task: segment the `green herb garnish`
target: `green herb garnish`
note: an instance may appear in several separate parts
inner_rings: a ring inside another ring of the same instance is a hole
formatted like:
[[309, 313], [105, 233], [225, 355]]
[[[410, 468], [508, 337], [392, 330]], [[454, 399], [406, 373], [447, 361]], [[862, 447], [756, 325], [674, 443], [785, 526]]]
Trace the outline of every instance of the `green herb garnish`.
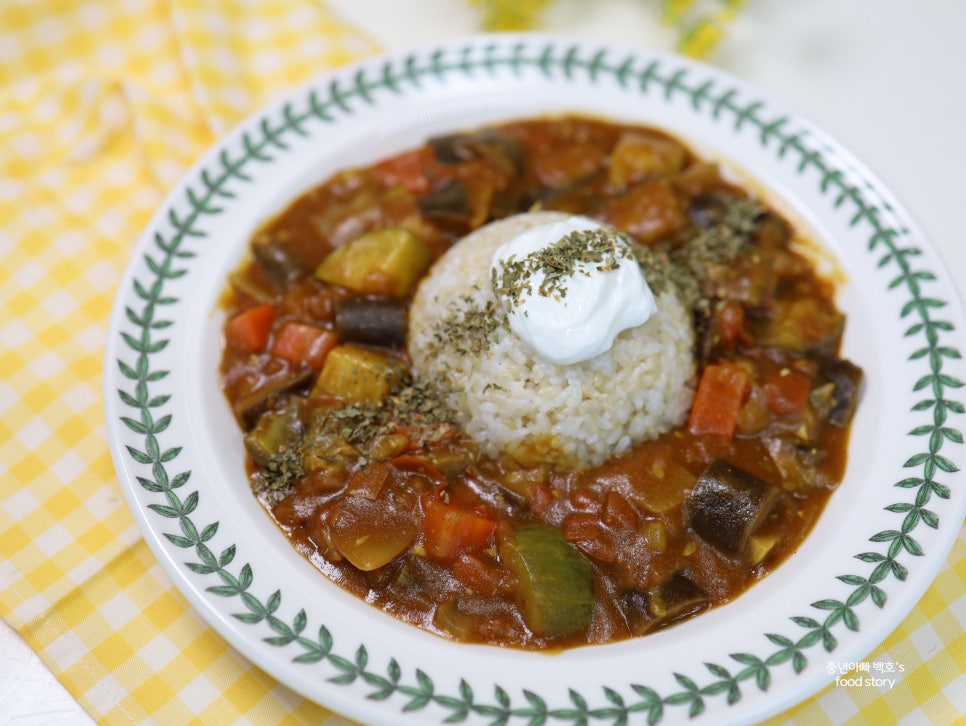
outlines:
[[634, 253], [653, 292], [657, 295], [671, 288], [677, 294], [685, 306], [700, 314], [706, 314], [710, 308], [709, 294], [701, 287], [712, 269], [734, 264], [752, 252], [755, 236], [759, 230], [761, 218], [765, 208], [754, 198], [732, 197], [724, 200], [720, 222], [709, 227], [696, 229], [682, 242], [674, 244], [667, 242], [649, 245], [635, 245]]
[[629, 247], [616, 232], [605, 229], [592, 229], [572, 232], [559, 240], [519, 259], [515, 255], [499, 262], [499, 271], [494, 267], [491, 271], [491, 284], [496, 296], [512, 305], [519, 305], [524, 296], [533, 294], [532, 279], [538, 272], [543, 275], [536, 293], [545, 297], [564, 298], [567, 291], [567, 280], [578, 274], [590, 275], [590, 269], [607, 272], [618, 268], [622, 259], [628, 259], [632, 256]]
[[445, 404], [436, 388], [425, 382], [412, 381], [393, 389], [380, 404], [353, 404], [327, 410], [321, 423], [322, 440], [333, 434], [352, 445], [361, 448], [367, 448], [377, 437], [403, 430], [407, 432], [411, 439], [422, 444], [432, 443], [441, 439], [455, 424], [454, 414]]
[[493, 300], [488, 300], [482, 305], [476, 302], [472, 296], [467, 294], [454, 301], [450, 302], [448, 315], [433, 326], [433, 346], [439, 349], [450, 349], [461, 355], [477, 355], [488, 348], [490, 338], [505, 322], [505, 317]]

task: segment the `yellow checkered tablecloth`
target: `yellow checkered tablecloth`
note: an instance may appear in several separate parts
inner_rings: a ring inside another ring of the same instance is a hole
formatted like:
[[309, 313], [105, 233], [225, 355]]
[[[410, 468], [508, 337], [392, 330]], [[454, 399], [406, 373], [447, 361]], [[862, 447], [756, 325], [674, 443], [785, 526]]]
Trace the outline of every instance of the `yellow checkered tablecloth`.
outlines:
[[[246, 661], [200, 619], [172, 584], [142, 540], [124, 502], [107, 447], [101, 396], [103, 350], [114, 293], [137, 237], [165, 193], [203, 150], [233, 123], [284, 90], [320, 71], [376, 51], [373, 42], [340, 22], [317, 0], [5, 0], [0, 6], [0, 338], [0, 615], [23, 637], [91, 716], [100, 723], [321, 723], [339, 718], [299, 697]], [[903, 623], [866, 661], [897, 664], [906, 671], [894, 689], [833, 686], [773, 721], [777, 723], [910, 722], [953, 723], [966, 708], [966, 542], [962, 533], [937, 581]]]

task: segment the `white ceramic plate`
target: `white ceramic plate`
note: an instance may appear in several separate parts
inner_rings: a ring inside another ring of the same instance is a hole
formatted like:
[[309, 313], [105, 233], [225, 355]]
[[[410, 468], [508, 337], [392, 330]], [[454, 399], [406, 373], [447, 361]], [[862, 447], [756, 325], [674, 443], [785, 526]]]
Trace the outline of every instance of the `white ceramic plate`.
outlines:
[[[963, 438], [964, 316], [949, 278], [927, 240], [880, 182], [835, 142], [800, 116], [746, 85], [709, 67], [642, 50], [547, 36], [485, 36], [382, 57], [323, 76], [242, 124], [213, 148], [174, 190], [144, 233], [121, 287], [111, 324], [106, 363], [106, 415], [114, 459], [125, 494], [149, 544], [185, 596], [226, 639], [260, 667], [310, 699], [364, 722], [503, 724], [731, 723], [760, 719], [791, 706], [831, 682], [839, 663], [860, 661], [890, 633], [925, 591], [949, 551], [966, 511]], [[228, 272], [239, 263], [253, 228], [303, 191], [343, 167], [368, 164], [439, 133], [552, 112], [582, 112], [661, 127], [761, 185], [829, 251], [846, 277], [839, 299], [849, 318], [843, 353], [865, 369], [867, 384], [854, 426], [847, 476], [804, 546], [779, 569], [733, 603], [643, 639], [545, 654], [453, 643], [396, 621], [331, 584], [293, 550], [248, 491], [241, 438], [217, 384], [221, 319], [216, 306]]]

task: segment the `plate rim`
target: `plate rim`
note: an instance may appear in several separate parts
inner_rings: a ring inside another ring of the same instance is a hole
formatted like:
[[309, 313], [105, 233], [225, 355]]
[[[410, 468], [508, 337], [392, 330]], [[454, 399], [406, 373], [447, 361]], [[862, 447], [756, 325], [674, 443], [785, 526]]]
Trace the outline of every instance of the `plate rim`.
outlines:
[[[169, 413], [156, 418], [151, 409], [166, 410], [166, 402], [148, 405], [154, 399], [144, 379], [153, 372], [139, 370], [140, 363], [134, 365], [124, 362], [120, 351], [138, 351], [138, 362], [155, 354], [145, 350], [158, 343], [148, 336], [140, 341], [126, 337], [131, 326], [139, 326], [128, 310], [131, 297], [147, 301], [152, 299], [152, 290], [145, 287], [143, 296], [137, 286], [144, 287], [138, 278], [146, 263], [158, 280], [179, 270], [164, 266], [178, 262], [179, 249], [175, 246], [162, 264], [144, 262], [153, 248], [164, 249], [162, 229], [174, 229], [184, 240], [193, 236], [192, 224], [181, 212], [186, 203], [197, 212], [219, 195], [209, 171], [212, 164], [222, 163], [226, 169], [235, 164], [226, 153], [239, 145], [255, 159], [263, 151], [252, 144], [253, 135], [263, 134], [262, 141], [270, 148], [284, 142], [271, 124], [280, 117], [290, 124], [295, 133], [299, 133], [294, 98], [307, 101], [310, 112], [316, 114], [336, 113], [348, 103], [347, 92], [366, 102], [367, 84], [381, 73], [388, 92], [396, 92], [388, 80], [390, 71], [401, 73], [395, 83], [406, 83], [407, 74], [418, 83], [423, 73], [426, 77], [451, 72], [439, 64], [444, 60], [453, 63], [460, 56], [466, 68], [481, 72], [493, 67], [512, 70], [514, 66], [544, 67], [544, 72], [570, 74], [609, 75], [617, 82], [635, 82], [642, 86], [657, 85], [669, 96], [676, 93], [691, 94], [691, 102], [697, 106], [705, 103], [716, 104], [713, 114], [734, 114], [735, 132], [742, 124], [749, 125], [760, 133], [763, 146], [776, 139], [784, 144], [782, 153], [800, 153], [803, 165], [820, 167], [823, 163], [822, 151], [833, 154], [846, 163], [831, 169], [826, 168], [821, 181], [823, 196], [827, 189], [840, 190], [841, 204], [854, 203], [858, 208], [855, 223], [881, 224], [863, 198], [863, 193], [874, 193], [882, 202], [887, 211], [906, 223], [903, 235], [891, 228], [879, 229], [869, 242], [871, 248], [885, 249], [885, 267], [892, 265], [907, 266], [914, 253], [897, 245], [897, 238], [911, 238], [933, 256], [933, 265], [943, 273], [939, 281], [946, 281], [948, 300], [922, 298], [933, 301], [914, 309], [923, 312], [927, 321], [930, 310], [950, 305], [961, 322], [963, 315], [957, 293], [939, 256], [905, 209], [898, 203], [885, 185], [846, 149], [803, 115], [774, 100], [767, 94], [721, 70], [672, 55], [647, 49], [568, 36], [529, 33], [502, 36], [469, 36], [386, 54], [325, 73], [288, 93], [277, 102], [253, 114], [220, 139], [198, 161], [166, 198], [152, 219], [138, 243], [121, 283], [111, 318], [105, 355], [104, 391], [106, 420], [112, 457], [126, 498], [148, 543], [178, 588], [196, 607], [204, 619], [254, 662], [282, 682], [290, 685], [285, 672], [279, 673], [277, 664], [262, 655], [263, 646], [254, 647], [248, 642], [237, 643], [237, 624], [226, 621], [224, 615], [211, 609], [209, 600], [191, 580], [200, 573], [193, 568], [189, 574], [184, 563], [174, 557], [188, 549], [157, 528], [159, 523], [178, 519], [182, 527], [180, 537], [198, 552], [208, 550], [208, 555], [197, 555], [203, 560], [200, 565], [220, 574], [224, 570], [205, 543], [215, 536], [214, 532], [205, 540], [205, 531], [185, 532], [184, 527], [197, 501], [197, 492], [192, 506], [190, 495], [180, 506], [193, 508], [185, 514], [169, 515], [176, 507], [170, 503], [157, 505], [175, 508], [162, 512], [155, 506], [149, 515], [146, 509], [157, 503], [146, 504], [143, 498], [145, 472], [155, 477], [154, 485], [161, 483], [161, 491], [171, 493], [163, 485], [168, 474], [164, 473], [164, 465], [174, 461], [180, 453], [159, 448], [156, 429]], [[857, 599], [855, 603], [827, 598], [823, 606], [815, 609], [830, 612], [824, 627], [813, 618], [815, 625], [802, 626], [810, 629], [808, 642], [772, 642], [784, 649], [772, 653], [773, 663], [737, 661], [745, 667], [737, 675], [723, 668], [718, 673], [712, 672], [719, 680], [701, 688], [690, 676], [683, 676], [687, 682], [678, 679], [681, 689], [678, 693], [664, 696], [649, 688], [634, 689], [640, 699], [635, 708], [664, 719], [674, 707], [682, 714], [681, 707], [686, 706], [697, 715], [705, 710], [711, 699], [723, 696], [730, 699], [734, 687], [738, 688], [738, 702], [742, 700], [741, 686], [744, 681], [754, 682], [760, 690], [767, 687], [771, 668], [790, 662], [795, 669], [804, 649], [814, 647], [831, 632], [831, 628], [841, 623], [851, 631], [850, 618], [854, 616], [853, 606], [868, 599], [875, 600], [886, 597], [877, 584], [890, 575], [904, 582], [900, 574], [905, 567], [895, 557], [903, 551], [915, 557], [918, 545], [910, 535], [920, 524], [931, 525], [922, 505], [916, 505], [919, 519], [909, 531], [894, 530], [899, 536], [877, 541], [890, 543], [889, 556], [879, 560], [862, 560], [868, 564], [874, 564], [873, 573], [881, 573], [880, 580], [872, 580], [880, 575], [854, 576], [847, 584], [855, 588], [849, 598]], [[929, 586], [945, 559], [960, 528], [955, 524], [941, 529], [942, 536], [934, 543], [934, 552], [941, 551], [943, 556], [932, 555], [928, 562], [929, 576], [916, 578], [913, 585], [889, 594], [893, 609], [890, 617], [879, 619], [879, 630], [886, 623], [891, 623], [882, 638], [895, 628]], [[553, 707], [533, 701], [517, 697], [492, 704], [491, 714], [531, 709], [526, 717], [515, 713], [510, 719], [534, 717], [542, 707], [550, 720], [570, 719], [573, 713], [589, 708], [580, 692], [572, 691], [570, 705]], [[753, 714], [727, 711], [726, 716], [763, 718], [810, 696], [831, 681], [831, 677], [819, 678], [813, 667], [799, 683], [806, 685], [784, 700], [774, 699], [765, 707], [759, 707]], [[957, 429], [947, 427], [952, 433], [943, 433], [937, 441], [932, 434], [928, 458], [919, 460], [922, 453], [916, 455], [917, 462], [907, 467], [922, 467], [924, 474], [923, 479], [932, 483], [936, 467], [944, 471], [945, 465], [959, 470], [955, 460], [939, 455], [946, 442], [962, 444], [962, 433]], [[375, 719], [401, 716], [400, 709], [388, 714], [383, 708], [360, 708], [355, 697], [339, 698], [349, 690], [333, 687], [334, 696], [321, 701], [317, 692], [306, 693], [304, 686], [295, 688], [308, 698], [345, 713]], [[957, 345], [962, 345], [962, 322], [947, 335], [941, 332], [929, 335], [937, 338], [920, 357], [928, 356], [933, 367], [938, 367], [927, 384], [936, 387], [936, 376], [942, 374], [945, 354], [936, 352], [943, 348], [957, 352]], [[367, 673], [365, 664], [345, 658], [344, 674], [354, 680], [371, 676], [374, 683], [382, 679], [390, 700], [400, 691], [398, 682], [394, 683], [379, 674]], [[471, 717], [481, 715], [476, 702], [462, 694], [446, 698], [452, 710], [439, 712], [440, 718], [460, 713]], [[440, 706], [439, 694], [419, 690], [421, 681], [417, 676], [410, 702], [416, 712], [431, 705]], [[899, 284], [921, 289], [931, 281], [914, 276], [921, 272], [933, 274], [931, 269], [913, 270], [905, 269]], [[234, 577], [237, 585], [228, 582], [223, 586], [243, 599], [252, 575], [243, 569]], [[783, 136], [783, 126], [792, 118], [797, 128], [807, 130], [810, 144], [805, 144], [803, 136]], [[594, 715], [592, 708], [584, 714], [589, 718], [616, 718], [628, 705], [613, 702], [611, 715]], [[710, 78], [707, 88], [687, 86], [689, 74], [699, 73]], [[144, 437], [144, 449], [132, 450], [124, 439], [133, 433]], [[757, 118], [756, 114], [765, 106], [778, 112], [770, 122]], [[855, 173], [866, 186], [865, 190], [850, 184], [843, 169]], [[266, 612], [258, 621], [269, 620], [273, 612], [270, 601], [259, 604]], [[733, 105], [746, 97], [766, 99], [758, 103], [750, 101], [742, 108]], [[141, 330], [150, 333], [152, 320], [140, 319]], [[196, 190], [199, 186], [210, 194], [203, 205]], [[132, 381], [138, 382], [133, 395], [124, 389]], [[960, 499], [958, 522], [962, 521], [965, 500]], [[153, 308], [164, 288], [163, 283], [153, 297]], [[715, 97], [716, 85], [729, 87]], [[615, 57], [624, 59], [624, 64], [614, 65]], [[140, 419], [124, 414], [139, 411]], [[660, 74], [672, 68], [677, 70], [664, 77]], [[905, 513], [907, 522], [911, 510], [907, 509], [894, 514]], [[540, 55], [525, 54], [542, 48]], [[897, 541], [900, 548], [895, 552], [890, 551]], [[334, 112], [318, 104], [330, 104]], [[284, 639], [292, 633], [280, 633], [279, 637]], [[321, 659], [330, 659], [330, 654], [324, 654]], [[902, 488], [913, 489], [913, 484]], [[856, 593], [864, 592], [860, 599]], [[896, 599], [901, 603], [894, 607]]]

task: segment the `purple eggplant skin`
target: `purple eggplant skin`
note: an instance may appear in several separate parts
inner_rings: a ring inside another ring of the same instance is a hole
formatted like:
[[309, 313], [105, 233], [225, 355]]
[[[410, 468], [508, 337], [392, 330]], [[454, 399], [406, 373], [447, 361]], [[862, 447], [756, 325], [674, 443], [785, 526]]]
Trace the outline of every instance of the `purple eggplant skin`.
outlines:
[[829, 415], [829, 424], [843, 428], [849, 426], [855, 413], [863, 380], [863, 370], [846, 359], [829, 358], [821, 360], [819, 370], [822, 377], [834, 384], [833, 405]]
[[766, 519], [781, 497], [781, 489], [724, 460], [716, 460], [709, 465], [698, 478], [685, 503], [685, 519], [695, 533], [717, 549], [730, 556], [741, 557], [747, 553], [750, 538]]
[[678, 572], [666, 582], [649, 591], [629, 590], [620, 598], [620, 605], [625, 618], [632, 632], [637, 636], [643, 635], [664, 627], [708, 607], [710, 603], [707, 593], [686, 576], [683, 572]]
[[387, 348], [399, 348], [405, 343], [408, 311], [404, 303], [393, 298], [376, 296], [356, 296], [339, 301], [335, 308], [334, 319], [336, 331], [341, 341], [363, 344]]

